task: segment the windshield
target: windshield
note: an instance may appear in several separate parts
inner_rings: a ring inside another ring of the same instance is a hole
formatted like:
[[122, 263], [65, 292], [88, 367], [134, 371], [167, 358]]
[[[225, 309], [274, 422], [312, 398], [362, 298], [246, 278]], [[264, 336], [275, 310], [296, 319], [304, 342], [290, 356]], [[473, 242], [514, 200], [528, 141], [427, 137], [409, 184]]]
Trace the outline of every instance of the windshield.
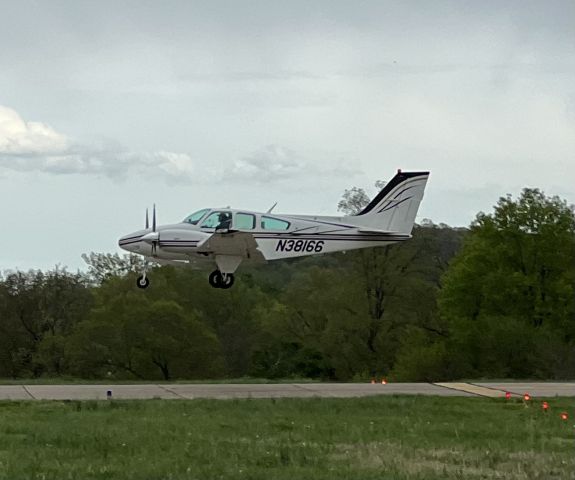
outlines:
[[201, 220], [210, 209], [202, 209], [190, 215], [183, 220], [183, 223], [189, 223], [195, 225]]

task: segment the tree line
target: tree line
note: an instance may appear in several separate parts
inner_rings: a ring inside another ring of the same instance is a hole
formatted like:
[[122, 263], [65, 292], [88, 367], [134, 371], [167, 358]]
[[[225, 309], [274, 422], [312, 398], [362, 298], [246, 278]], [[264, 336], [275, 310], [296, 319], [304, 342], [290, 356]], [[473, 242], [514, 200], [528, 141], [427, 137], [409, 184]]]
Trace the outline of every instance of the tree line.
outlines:
[[[453, 228], [426, 220], [414, 229], [412, 240], [387, 247], [282, 261], [255, 268], [242, 268], [233, 290], [211, 289], [206, 280], [207, 272], [165, 266], [152, 269], [153, 285], [147, 290], [136, 289], [135, 280], [142, 266], [139, 257], [92, 253], [85, 256], [88, 271], [73, 273], [57, 267], [49, 271], [5, 272], [0, 279], [0, 377], [19, 378], [65, 376], [98, 379], [199, 379], [228, 377], [303, 378], [364, 381], [375, 376], [407, 381], [434, 381], [461, 378], [575, 378], [575, 219], [573, 208], [560, 198], [547, 196], [538, 189], [526, 189], [517, 197], [501, 197], [490, 213], [479, 213], [469, 228]], [[354, 188], [345, 192], [338, 209], [353, 214], [370, 200], [362, 189]]]

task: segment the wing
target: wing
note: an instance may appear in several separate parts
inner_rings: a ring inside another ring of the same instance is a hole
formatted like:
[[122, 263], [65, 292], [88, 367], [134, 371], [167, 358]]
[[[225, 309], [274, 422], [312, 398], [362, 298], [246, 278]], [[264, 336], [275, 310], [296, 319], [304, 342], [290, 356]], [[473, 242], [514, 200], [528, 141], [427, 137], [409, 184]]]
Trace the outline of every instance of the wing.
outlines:
[[198, 245], [197, 250], [200, 253], [234, 256], [256, 262], [266, 262], [265, 258], [259, 249], [253, 234], [245, 232], [232, 231], [224, 233], [215, 233]]

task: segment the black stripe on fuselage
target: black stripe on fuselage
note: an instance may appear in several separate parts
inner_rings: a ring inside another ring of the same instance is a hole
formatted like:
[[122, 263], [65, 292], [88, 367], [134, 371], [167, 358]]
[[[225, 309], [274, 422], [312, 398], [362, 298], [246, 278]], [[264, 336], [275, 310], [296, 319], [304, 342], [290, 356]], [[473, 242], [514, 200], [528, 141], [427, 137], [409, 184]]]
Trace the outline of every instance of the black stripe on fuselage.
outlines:
[[173, 240], [169, 239], [167, 240], [160, 240], [160, 243], [173, 243], [177, 244], [194, 243], [199, 243], [199, 240]]
[[198, 243], [190, 243], [186, 244], [180, 243], [176, 243], [174, 244], [166, 242], [167, 243], [160, 242], [159, 246], [162, 247], [194, 247], [198, 246]]
[[120, 241], [119, 244], [121, 246], [129, 245], [131, 244], [138, 243], [140, 242], [142, 237], [137, 237], [139, 238], [134, 237], [132, 238], [136, 238], [135, 240], [125, 241]]
[[139, 234], [141, 235], [137, 235], [129, 237], [122, 238], [123, 241], [129, 241], [135, 239], [139, 239], [143, 237], [145, 235], [143, 234]]
[[278, 233], [254, 232], [253, 235], [258, 237], [281, 238], [287, 237], [296, 239], [305, 237], [316, 238], [329, 238], [333, 237], [352, 238], [358, 237], [362, 238], [371, 237], [399, 237], [410, 238], [411, 235], [395, 233], [396, 232], [373, 232], [341, 234], [320, 232], [311, 234], [295, 234], [292, 232]]
[[302, 240], [341, 241], [356, 242], [394, 242], [406, 240], [411, 238], [407, 236], [388, 237], [354, 237], [346, 236], [336, 237], [304, 236], [294, 236], [272, 237], [263, 237], [255, 235], [254, 239], [285, 240], [295, 240], [293, 241]]

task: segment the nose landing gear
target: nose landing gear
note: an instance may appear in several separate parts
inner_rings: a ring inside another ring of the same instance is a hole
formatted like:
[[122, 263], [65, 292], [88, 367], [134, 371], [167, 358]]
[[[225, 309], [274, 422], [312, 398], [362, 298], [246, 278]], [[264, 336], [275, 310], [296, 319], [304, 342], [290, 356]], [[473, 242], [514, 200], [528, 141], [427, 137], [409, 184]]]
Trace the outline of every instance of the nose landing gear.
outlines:
[[223, 273], [219, 270], [215, 270], [215, 271], [211, 273], [209, 277], [209, 281], [210, 285], [214, 288], [228, 289], [231, 288], [234, 282], [234, 275], [230, 273]]
[[150, 282], [146, 275], [144, 274], [138, 277], [136, 283], [137, 287], [141, 289], [145, 289], [149, 287]]
[[146, 289], [150, 285], [150, 281], [147, 277], [148, 263], [147, 261], [144, 261], [143, 270], [141, 275], [137, 278], [136, 283], [137, 287], [141, 289]]

